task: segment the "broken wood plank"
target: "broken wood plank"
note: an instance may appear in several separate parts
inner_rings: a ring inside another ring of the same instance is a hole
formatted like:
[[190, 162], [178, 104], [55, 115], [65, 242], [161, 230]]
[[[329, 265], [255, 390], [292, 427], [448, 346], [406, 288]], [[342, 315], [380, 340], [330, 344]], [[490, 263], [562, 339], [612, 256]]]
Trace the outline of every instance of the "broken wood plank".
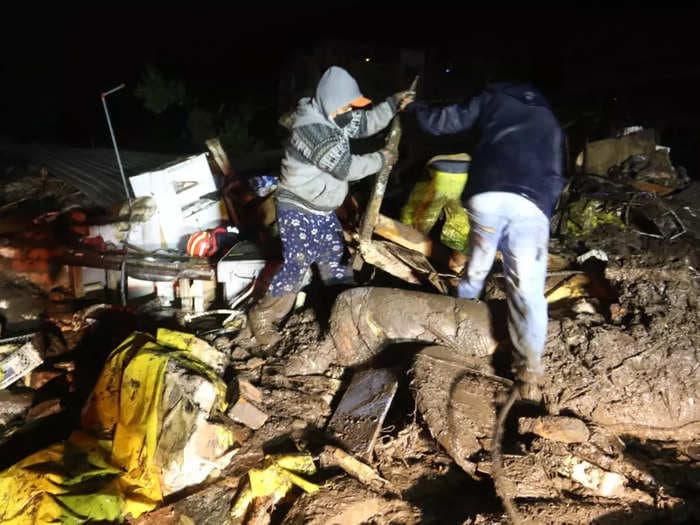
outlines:
[[644, 192], [653, 193], [657, 194], [660, 196], [664, 196], [672, 193], [676, 189], [670, 187], [648, 182], [634, 181], [630, 183], [634, 188]]
[[242, 379], [238, 379], [238, 386], [239, 394], [249, 401], [255, 402], [259, 403], [263, 401], [263, 395], [261, 391], [250, 383], [248, 380]]
[[356, 373], [340, 402], [328, 425], [328, 430], [341, 441], [344, 446], [354, 454], [364, 459], [368, 459], [371, 455], [377, 438], [398, 386], [396, 378], [392, 371], [388, 369], [372, 369]]
[[518, 430], [520, 434], [529, 433], [533, 433], [541, 437], [563, 443], [580, 443], [588, 441], [590, 437], [590, 431], [584, 422], [578, 418], [561, 416], [545, 416], [534, 418], [524, 417], [518, 418]]
[[214, 160], [224, 176], [230, 176], [234, 174], [230, 161], [218, 137], [205, 140], [206, 145]]
[[62, 412], [61, 400], [57, 398], [53, 398], [42, 402], [30, 408], [26, 417], [26, 421], [28, 422], [47, 417]]
[[70, 287], [72, 294], [75, 299], [81, 298], [85, 296], [85, 290], [83, 278], [83, 268], [78, 266], [69, 266], [68, 270], [69, 272]]
[[394, 219], [380, 214], [375, 229], [375, 233], [380, 236], [402, 246], [416, 251], [426, 256], [431, 256], [436, 247], [435, 243], [428, 236], [423, 234], [417, 230]]
[[173, 503], [159, 509], [146, 513], [135, 519], [127, 519], [127, 523], [134, 525], [180, 525], [189, 524], [216, 525], [227, 522], [228, 515], [239, 485], [241, 476], [235, 475], [192, 489], [177, 494], [178, 500]]
[[[435, 242], [428, 236], [409, 226], [389, 217], [380, 214], [375, 228], [374, 233], [403, 247], [414, 250], [439, 263], [446, 264], [454, 273], [460, 273], [468, 261], [468, 257], [441, 244]], [[556, 254], [548, 254], [548, 271], [560, 271], [569, 267], [569, 260]], [[497, 254], [497, 260], [502, 261], [500, 250]]]
[[416, 273], [420, 275], [431, 283], [441, 293], [446, 294], [448, 290], [446, 285], [441, 278], [441, 277], [425, 256], [414, 251], [392, 243], [384, 242], [386, 250], [399, 260], [408, 266]]
[[378, 242], [363, 243], [359, 247], [359, 252], [365, 262], [378, 268], [393, 276], [412, 284], [420, 284], [420, 281], [410, 267], [393, 254], [388, 251], [385, 246]]
[[39, 389], [49, 382], [56, 378], [65, 374], [65, 372], [60, 370], [34, 370], [29, 376], [29, 387], [35, 390]]
[[227, 411], [227, 415], [235, 421], [245, 425], [254, 430], [261, 428], [265, 423], [269, 416], [264, 412], [248, 401], [243, 397], [239, 397], [235, 404]]
[[458, 274], [462, 271], [468, 259], [464, 254], [450, 249], [438, 242], [434, 242], [431, 238], [415, 229], [392, 218], [380, 214], [374, 232], [377, 235], [407, 249], [415, 251]]
[[585, 274], [579, 273], [571, 276], [561, 281], [545, 292], [546, 301], [551, 304], [564, 299], [574, 299], [587, 296], [588, 294], [587, 290], [591, 282], [590, 278]]
[[376, 490], [383, 492], [391, 488], [390, 483], [379, 475], [372, 467], [366, 464], [339, 448], [326, 445], [321, 453], [320, 458], [321, 465], [325, 467], [332, 466], [336, 466], [341, 468], [348, 474], [362, 483]]
[[29, 200], [30, 200], [31, 197], [25, 197], [13, 202], [0, 206], [0, 214], [4, 213], [13, 209], [17, 207], [21, 204]]

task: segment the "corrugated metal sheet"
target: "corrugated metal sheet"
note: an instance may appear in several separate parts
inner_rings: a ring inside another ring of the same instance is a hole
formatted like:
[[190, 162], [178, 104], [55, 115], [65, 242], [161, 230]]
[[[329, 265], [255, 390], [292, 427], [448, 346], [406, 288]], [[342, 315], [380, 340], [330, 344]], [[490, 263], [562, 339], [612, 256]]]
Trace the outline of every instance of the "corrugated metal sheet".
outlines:
[[[107, 148], [85, 149], [64, 147], [48, 145], [0, 143], [0, 153], [25, 159], [29, 164], [46, 168], [50, 174], [67, 182], [82, 192], [96, 204], [104, 206], [109, 206], [125, 201], [123, 186], [114, 151]], [[119, 151], [127, 177], [148, 171], [176, 160], [177, 156], [129, 151]]]

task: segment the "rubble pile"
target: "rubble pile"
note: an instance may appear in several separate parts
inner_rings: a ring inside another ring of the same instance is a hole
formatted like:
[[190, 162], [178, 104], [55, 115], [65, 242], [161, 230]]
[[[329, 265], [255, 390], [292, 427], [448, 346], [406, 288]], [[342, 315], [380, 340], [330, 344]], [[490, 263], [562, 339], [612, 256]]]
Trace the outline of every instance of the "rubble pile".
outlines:
[[494, 268], [483, 301], [458, 300], [447, 295], [467, 258], [452, 248], [462, 246], [467, 225], [460, 223], [460, 242], [446, 246], [431, 228], [449, 210], [444, 201], [425, 203], [436, 215], [419, 230], [379, 213], [382, 194], [373, 193], [371, 213], [355, 218], [356, 202], [349, 202], [342, 214], [352, 260], [364, 284], [342, 290], [306, 285], [281, 328], [282, 341], [271, 349], [260, 346], [247, 325], [246, 313], [275, 270], [274, 177], [266, 172], [236, 173], [217, 140], [207, 142], [210, 151], [132, 175], [129, 201], [101, 203], [47, 171], [13, 170], [13, 180], [0, 195], [0, 459], [0, 522], [263, 524], [338, 523], [506, 523], [508, 519], [494, 487], [504, 490], [523, 518], [546, 523], [690, 523], [700, 518], [700, 337], [698, 311], [700, 212], [698, 185], [671, 164], [669, 149], [656, 144], [654, 130], [630, 130], [619, 137], [588, 143], [553, 219], [546, 293], [550, 316], [541, 403], [516, 403], [505, 424], [500, 475], [493, 465], [494, 426], [513, 384], [501, 269]]

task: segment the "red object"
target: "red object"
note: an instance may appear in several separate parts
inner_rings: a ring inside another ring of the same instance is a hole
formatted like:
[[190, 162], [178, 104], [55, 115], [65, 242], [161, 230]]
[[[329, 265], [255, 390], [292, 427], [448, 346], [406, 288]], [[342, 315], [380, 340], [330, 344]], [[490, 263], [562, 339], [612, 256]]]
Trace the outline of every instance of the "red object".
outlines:
[[84, 245], [92, 247], [98, 251], [104, 251], [105, 245], [104, 239], [100, 235], [95, 237], [87, 237], [82, 240], [82, 242]]
[[188, 255], [196, 257], [210, 257], [216, 254], [219, 249], [219, 244], [217, 240], [217, 235], [225, 234], [228, 231], [223, 227], [218, 227], [214, 229], [195, 232], [189, 237], [186, 249]]

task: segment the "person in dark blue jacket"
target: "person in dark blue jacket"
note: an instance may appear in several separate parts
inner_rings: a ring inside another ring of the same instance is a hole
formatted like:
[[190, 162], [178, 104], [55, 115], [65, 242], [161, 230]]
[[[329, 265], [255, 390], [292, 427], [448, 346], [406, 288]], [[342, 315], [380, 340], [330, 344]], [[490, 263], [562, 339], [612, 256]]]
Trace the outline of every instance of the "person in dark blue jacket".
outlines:
[[479, 298], [498, 249], [502, 251], [507, 290], [509, 316], [508, 321], [511, 340], [519, 355], [516, 361], [518, 380], [525, 385], [538, 384], [543, 373], [542, 356], [546, 339], [548, 317], [544, 289], [548, 255], [549, 221], [563, 187], [563, 135], [560, 126], [544, 96], [530, 84], [495, 83], [487, 86], [485, 90], [468, 102], [433, 108], [421, 103], [412, 104], [418, 123], [424, 131], [434, 135], [455, 134], [474, 127], [479, 129], [481, 136], [473, 156], [469, 180], [463, 198], [469, 214], [471, 226], [469, 242], [471, 253], [464, 275], [457, 288], [457, 295], [462, 298]]

